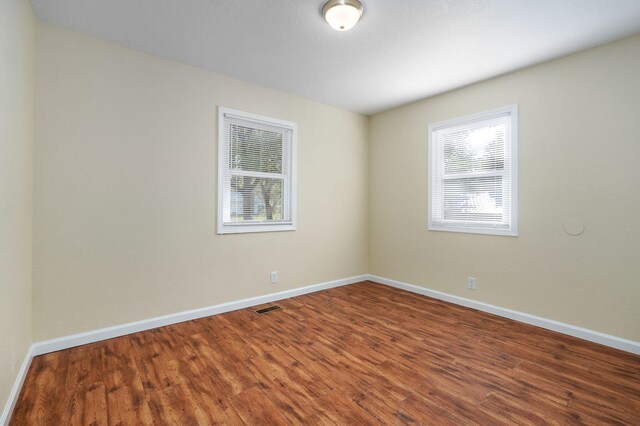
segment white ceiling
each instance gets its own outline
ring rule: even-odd
[[[319,14],[324,0],[32,0],[36,15],[40,20],[146,52],[364,114],[371,114],[540,62],[598,45],[640,32],[640,0],[363,0],[365,11],[363,18],[353,30],[341,33],[331,29]]]

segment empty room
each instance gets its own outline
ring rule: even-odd
[[[640,0],[0,0],[0,425],[402,425],[640,425]]]

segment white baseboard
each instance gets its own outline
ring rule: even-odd
[[[584,328],[541,317],[457,296],[423,287],[369,274],[367,279],[379,283],[448,302],[486,312],[528,324],[579,338],[625,351],[640,355],[640,342],[625,339]]]
[[[4,408],[0,417],[0,425],[4,426],[8,425],[11,415],[19,397],[22,386],[24,382],[33,357],[33,345],[28,350],[19,371]]]
[[[240,300],[162,316],[134,322],[104,328],[67,336],[34,343],[32,347],[34,356],[121,336],[151,329],[227,312],[297,296],[354,283],[368,279],[366,274],[303,287]]]
[[[32,356],[39,355],[155,328],[262,304],[336,287],[351,284],[365,280],[369,280],[452,303],[464,306],[572,336],[636,354],[640,354],[640,342],[625,339],[565,323],[457,296],[423,287],[369,274],[336,280],[285,291],[240,300],[119,325],[34,343],[32,347]]]

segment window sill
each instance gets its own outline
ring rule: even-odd
[[[218,224],[218,235],[229,234],[252,233],[274,232],[291,231],[295,231],[297,227],[293,224],[246,224],[230,225]]]
[[[490,235],[503,236],[517,237],[518,235],[517,230],[507,229],[500,229],[478,228],[461,227],[451,226],[437,226],[432,225],[428,226],[428,231],[449,232]]]

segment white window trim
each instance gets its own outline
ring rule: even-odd
[[[518,116],[517,105],[515,104],[492,110],[434,123],[428,125],[428,194],[427,198],[428,224],[428,230],[435,231],[481,234],[505,236],[518,236],[518,219],[517,210],[518,198],[517,194],[518,182]],[[433,139],[433,132],[437,130],[455,125],[462,125],[506,113],[507,111],[511,117],[511,174],[510,178],[511,188],[511,229],[501,229],[478,225],[466,225],[458,226],[453,224],[444,226],[433,223],[432,216],[433,193],[432,168],[436,167],[437,161],[436,148]]]
[[[217,234],[224,234],[251,233],[266,232],[291,231],[296,230],[297,222],[297,157],[296,153],[297,145],[297,124],[292,122],[241,111],[219,106],[218,111],[218,187],[217,202],[218,206],[217,219]],[[248,223],[224,224],[224,207],[223,203],[224,191],[224,171],[226,166],[225,149],[225,138],[224,119],[226,115],[265,124],[286,128],[291,131],[291,192],[290,196],[291,214],[291,220],[286,222],[266,223]]]

